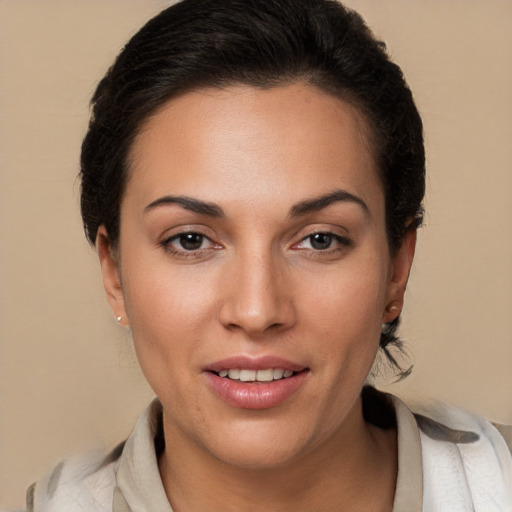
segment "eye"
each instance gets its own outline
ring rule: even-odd
[[[196,232],[182,232],[171,237],[165,240],[162,244],[165,248],[171,252],[178,253],[188,253],[195,252],[211,248],[215,245],[206,235]]]
[[[191,230],[189,231],[184,230],[162,240],[159,244],[169,256],[178,261],[199,262],[209,259],[214,253],[223,248],[223,246],[215,241],[209,236],[200,231]]]
[[[328,249],[331,247],[333,240],[333,235],[326,233],[315,233],[314,235],[310,235],[306,240],[309,240],[309,243],[312,248],[318,250],[323,250]]]
[[[187,251],[196,251],[202,248],[205,241],[205,236],[198,233],[184,233],[178,237],[176,241]]]
[[[318,232],[309,235],[301,240],[301,242],[296,246],[301,249],[312,249],[316,251],[323,251],[332,250],[338,248],[341,246],[345,247],[350,245],[350,241],[346,238],[329,232]]]

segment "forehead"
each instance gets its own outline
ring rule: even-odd
[[[302,83],[268,89],[245,86],[233,86],[223,89],[203,89],[187,93],[168,102],[147,120],[134,142],[130,155],[130,176],[125,196],[136,196],[147,203],[163,194],[182,194],[220,202],[243,197],[246,202],[257,203],[269,198],[301,201],[305,195],[321,194],[333,189],[344,188],[370,202],[373,195],[383,195],[369,142],[367,123],[354,106]]]

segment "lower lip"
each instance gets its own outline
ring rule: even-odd
[[[249,409],[265,409],[275,407],[279,405],[285,401],[295,393],[305,381],[309,372],[307,371],[302,371],[290,377],[268,382],[243,382],[236,380],[232,380],[226,377],[221,377],[214,373],[210,372],[206,372],[209,384],[214,393],[230,405],[238,408]]]

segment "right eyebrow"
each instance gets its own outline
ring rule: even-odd
[[[364,213],[368,216],[370,215],[370,211],[363,199],[353,194],[341,189],[336,189],[329,193],[303,201],[293,206],[290,212],[291,217],[296,217],[321,210],[336,202],[350,202],[359,205]]]
[[[144,213],[147,213],[159,207],[176,204],[187,210],[203,215],[205,215],[216,218],[220,218],[225,216],[224,212],[218,205],[185,196],[177,196],[167,195],[157,199],[149,204],[144,209]]]

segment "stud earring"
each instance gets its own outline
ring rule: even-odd
[[[401,308],[399,306],[395,305],[388,305],[385,310],[385,314],[386,313],[389,315],[398,316],[400,313]]]
[[[122,318],[122,316],[117,316],[116,319],[117,322],[120,323]]]

